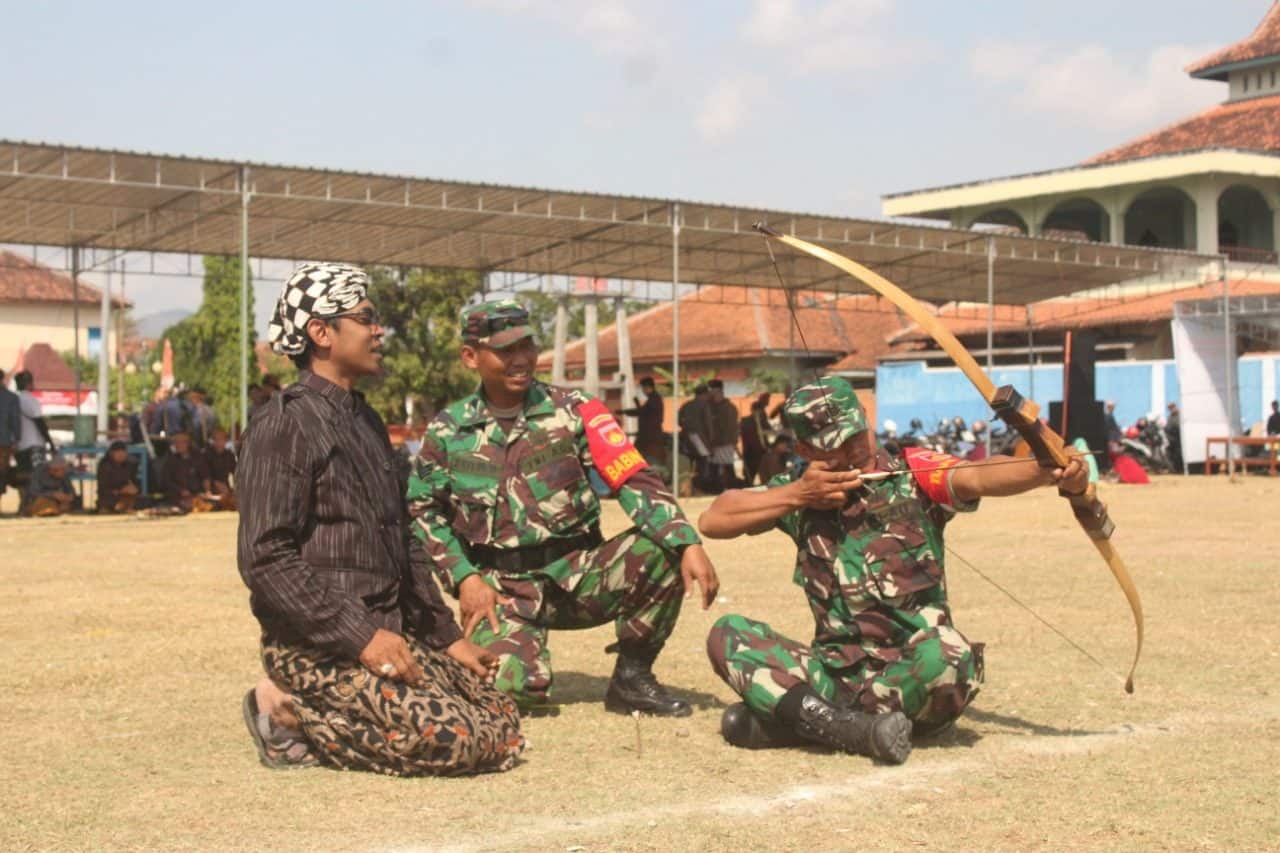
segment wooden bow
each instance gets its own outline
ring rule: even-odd
[[[1042,466],[1060,468],[1068,464],[1070,456],[1062,438],[1039,419],[1039,408],[1033,401],[1024,399],[1012,386],[996,387],[972,356],[932,312],[896,285],[868,268],[844,256],[796,237],[783,234],[762,223],[753,227],[765,236],[832,265],[876,291],[909,316],[946,352],[976,388],[998,417],[1018,432],[1027,443]],[[1097,494],[1095,485],[1091,482],[1083,494],[1060,493],[1070,502],[1075,517],[1108,566],[1125,595],[1134,617],[1136,634],[1136,649],[1125,684],[1125,691],[1132,694],[1134,674],[1141,654],[1144,634],[1143,614],[1140,597],[1121,559],[1110,542],[1114,526]]]

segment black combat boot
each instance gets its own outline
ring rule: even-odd
[[[727,742],[734,746],[749,749],[762,749],[804,745],[806,741],[791,729],[780,723],[763,720],[742,702],[729,705],[723,713],[721,721],[721,734]]]
[[[688,703],[673,697],[657,680],[651,670],[660,648],[642,648],[620,643],[609,646],[609,650],[617,650],[618,655],[613,674],[606,693],[605,708],[610,711],[629,714],[635,711],[656,716],[683,717],[692,715],[692,708]]]
[[[912,748],[911,738],[912,724],[903,713],[872,714],[836,707],[806,686],[792,689],[778,706],[778,718],[790,721],[795,733],[807,740],[888,763],[899,764],[905,762]]]

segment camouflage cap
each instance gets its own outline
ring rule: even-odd
[[[826,451],[835,450],[855,435],[867,429],[866,414],[852,387],[847,380],[837,377],[826,377],[797,389],[787,400],[783,409],[783,418],[798,440],[818,449]]]
[[[462,343],[470,345],[485,345],[495,349],[503,349],[527,337],[536,339],[535,331],[529,323],[529,315],[527,309],[513,298],[464,307],[460,313],[459,324]]]

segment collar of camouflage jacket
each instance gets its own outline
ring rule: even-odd
[[[483,394],[482,386],[478,386],[475,392],[465,399],[460,424],[462,426],[474,426],[481,425],[493,420],[488,404]],[[523,413],[525,419],[551,414],[555,408],[547,386],[539,382],[534,382],[527,393]]]

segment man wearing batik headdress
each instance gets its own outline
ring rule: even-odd
[[[651,668],[675,626],[684,593],[699,585],[704,609],[714,600],[719,581],[697,534],[667,488],[601,401],[574,389],[546,385],[533,377],[539,350],[527,310],[513,299],[465,307],[460,314],[461,361],[480,378],[475,392],[441,411],[429,425],[410,482],[410,503],[421,536],[444,585],[456,593],[467,632],[500,658],[496,684],[529,710],[548,706],[554,681],[547,632],[614,623],[617,641],[607,648],[618,655],[605,696],[605,707],[616,712],[687,717],[693,708],[659,683]],[[601,509],[594,486],[615,496],[634,526],[606,541],[599,527]]]
[[[907,759],[912,737],[934,734],[949,726],[971,702],[982,679],[981,645],[971,644],[953,625],[947,598],[943,561],[943,527],[956,512],[974,510],[982,496],[1012,495],[1053,483],[1072,493],[1087,488],[1087,471],[1076,457],[1063,469],[1047,469],[999,456],[977,464],[914,447],[897,456],[880,446],[852,387],[844,379],[829,377],[798,389],[784,405],[783,422],[796,435],[798,454],[810,462],[803,474],[781,474],[761,488],[724,492],[699,519],[700,532],[715,539],[780,529],[798,546],[793,581],[804,589],[816,623],[814,640],[807,645],[781,635],[765,623],[734,614],[718,619],[706,645],[713,668],[744,701],[725,709],[721,732],[732,745],[754,748],[811,742],[897,764]]]
[[[274,350],[293,358],[300,378],[257,412],[245,436],[237,473],[240,510],[238,563],[262,631],[262,658],[267,676],[244,697],[243,712],[263,764],[273,767],[324,765],[397,775],[454,774],[510,769],[524,747],[515,704],[491,685],[494,657],[465,638],[437,590],[424,553],[409,532],[404,480],[382,421],[354,388],[355,381],[380,372],[383,329],[366,292],[368,280],[363,270],[339,264],[304,264],[285,283],[267,333]]]

